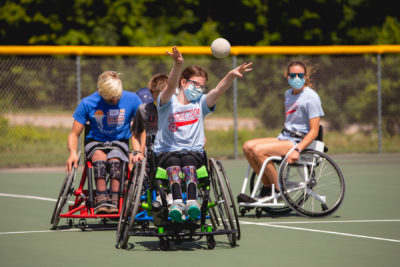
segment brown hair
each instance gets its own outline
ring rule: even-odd
[[[154,99],[156,99],[160,93],[166,86],[168,83],[168,76],[164,74],[155,74],[149,81],[147,85],[147,87],[151,93]]]
[[[196,76],[205,77],[207,82],[208,79],[208,76],[207,71],[203,68],[199,66],[196,66],[192,65],[185,68],[182,73],[181,76],[180,80],[184,79],[188,80],[189,79],[193,76]]]

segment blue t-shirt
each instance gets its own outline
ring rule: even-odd
[[[305,133],[309,133],[310,127],[309,120],[313,118],[325,116],[321,105],[321,101],[317,93],[312,89],[306,86],[302,91],[297,94],[293,94],[291,89],[287,90],[285,94],[285,128],[292,131],[296,130]],[[284,140],[289,140],[298,142],[302,139],[291,137],[288,133],[284,132],[279,135],[277,139]]]
[[[73,116],[75,120],[84,125],[88,120],[90,123],[90,130],[86,135],[86,139],[94,139],[101,142],[128,139],[131,137],[130,124],[135,115],[137,109],[141,102],[138,96],[134,93],[126,91],[123,91],[122,95],[117,105],[112,105],[107,102],[96,92],[89,96],[84,98],[77,107]]]
[[[213,106],[211,110],[206,103],[206,95],[202,95],[197,101],[184,105],[179,103],[176,95],[172,95],[170,101],[159,107],[160,95],[157,100],[158,116],[158,129],[154,145],[154,150],[156,154],[163,152],[168,152],[184,150],[193,151],[203,151],[205,138],[204,129],[204,117],[215,110],[215,106]]]

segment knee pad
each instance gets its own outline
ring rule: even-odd
[[[106,161],[105,161],[99,160],[101,161],[97,161],[93,162],[94,177],[96,180],[100,178],[103,179],[105,179],[107,174],[106,167]]]
[[[109,171],[109,175],[110,179],[117,179],[121,181],[122,175],[122,163],[119,161],[112,161],[108,162]]]

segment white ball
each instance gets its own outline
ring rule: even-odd
[[[231,48],[230,44],[226,39],[222,38],[216,38],[211,44],[211,50],[214,57],[220,59],[225,57],[229,55]]]

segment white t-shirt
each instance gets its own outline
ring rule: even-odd
[[[210,109],[206,102],[206,95],[203,94],[197,101],[184,105],[179,103],[176,95],[173,95],[169,101],[161,106],[159,105],[160,101],[160,95],[157,99],[158,119],[158,129],[154,145],[154,152],[157,154],[161,152],[168,152],[185,150],[190,151],[197,151],[202,152],[203,150],[205,140],[204,127],[204,117],[215,110],[215,106]]]

